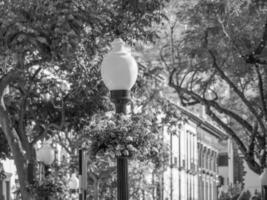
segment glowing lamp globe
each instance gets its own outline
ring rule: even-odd
[[[77,190],[79,187],[79,180],[76,176],[74,172],[71,176],[70,180],[69,181],[69,188],[73,190]]]
[[[101,74],[103,81],[106,86],[110,91],[117,90],[129,90],[132,88],[136,81],[138,73],[138,67],[136,62],[134,58],[131,54],[129,49],[125,46],[125,44],[122,39],[116,39],[111,43],[112,47],[112,48],[111,52],[106,55],[103,60],[101,68]]]
[[[264,168],[264,170],[262,174],[260,176],[261,185],[263,186],[267,186],[267,168]]]
[[[54,162],[55,158],[55,154],[54,150],[51,146],[49,142],[44,142],[43,146],[38,150],[37,150],[36,154],[37,158],[38,161],[44,163],[46,165],[50,165]]]

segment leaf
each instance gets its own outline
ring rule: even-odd
[[[46,38],[39,36],[35,38],[37,39],[35,40],[37,40],[41,43],[46,45],[49,46],[49,44]]]

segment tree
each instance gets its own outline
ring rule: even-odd
[[[234,140],[249,166],[255,173],[260,174],[266,165],[266,155],[267,157],[266,140],[267,133],[266,131],[267,109],[266,105],[267,95],[266,87],[267,81],[266,58],[266,50],[267,32],[266,19],[267,15],[265,7],[264,1],[230,1],[226,0],[216,1],[210,1],[193,1],[189,3],[184,2],[182,8],[175,12],[173,16],[174,20],[168,22],[168,32],[169,40],[163,45],[160,53],[161,61],[165,66],[168,73],[169,81],[169,86],[175,90],[179,97],[181,104],[185,106],[190,106],[201,105],[205,107],[206,112],[212,121],[216,123]],[[182,33],[177,36],[177,32],[178,27]]]
[[[94,112],[110,108],[109,102],[105,96],[107,92],[100,80],[99,67],[103,55],[107,50],[108,44],[118,35],[133,45],[137,41],[152,41],[157,34],[148,28],[155,22],[159,22],[161,18],[162,1],[123,1],[115,0],[103,1],[95,0],[91,1],[81,0],[77,1],[67,0],[46,1],[21,0],[17,1],[1,0],[0,5],[0,61],[1,69],[0,94],[1,98],[0,113],[1,134],[6,138],[17,168],[22,198],[29,200],[34,197],[27,191],[27,186],[33,183],[36,171],[35,166],[36,159],[34,146],[36,142],[61,131],[80,130],[90,119]]]

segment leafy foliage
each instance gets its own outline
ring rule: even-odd
[[[28,189],[29,189],[29,191],[33,193],[36,199],[40,200],[44,199],[48,197],[53,198],[60,199],[59,197],[62,193],[63,195],[63,185],[59,185],[54,183],[49,180],[46,180],[40,184],[37,181],[34,185],[30,185]]]
[[[118,156],[135,157],[142,157],[142,160],[146,160],[154,156],[158,156],[159,150],[163,148],[163,144],[161,144],[160,139],[160,128],[156,128],[161,125],[160,124],[146,115],[137,114],[135,115],[131,115],[131,117],[123,116],[117,116],[115,115],[111,117],[103,116],[97,116],[98,119],[92,120],[89,126],[89,135],[92,131],[91,143],[92,149],[91,148],[92,155],[94,155],[108,152],[112,157]]]

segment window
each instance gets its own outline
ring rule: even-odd
[[[200,144],[198,144],[198,167],[202,167],[201,164],[202,158],[201,160],[202,154],[202,150]]]
[[[210,154],[209,163],[209,170],[212,170],[212,163],[213,161],[212,154]]]
[[[218,186],[220,186],[224,185],[224,178],[221,176],[218,177],[218,183],[219,181]]]
[[[217,172],[218,172],[217,162],[218,158],[218,154],[216,152],[214,160],[214,171]]]
[[[218,156],[218,160],[217,163],[218,161],[218,166],[228,166],[228,154],[226,153],[222,154],[219,154]]]
[[[205,156],[204,157],[205,152],[203,151],[202,150],[201,157],[202,155],[201,162],[201,168],[202,168],[206,167],[204,166]]]
[[[214,164],[214,159],[213,154],[211,158],[210,169],[211,171],[215,171],[214,166],[213,162]]]
[[[205,157],[206,164],[205,167],[207,169],[209,169],[210,160],[209,156],[209,152],[207,150]]]
[[[184,170],[186,166],[186,162],[183,158],[182,163],[182,168],[184,168]]]
[[[174,158],[173,166],[176,167],[177,167],[178,160],[176,156]]]
[[[191,162],[191,169],[192,171],[196,171],[195,164],[194,162]]]

